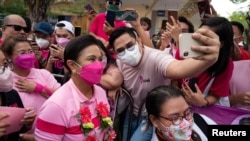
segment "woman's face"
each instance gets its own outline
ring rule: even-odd
[[[149,26],[146,22],[142,21],[141,24],[141,25],[144,30],[144,31],[148,31],[147,30]]]
[[[102,59],[104,55],[101,50],[97,45],[91,45],[87,47],[81,51],[77,60],[77,63],[82,66],[83,66],[87,65],[96,61],[102,61]]]
[[[155,117],[152,121],[152,117],[151,120],[152,122],[155,127],[161,131],[165,131],[164,125],[165,127],[169,127],[173,124],[172,121],[168,120],[169,119],[173,119],[179,116],[183,116],[189,110],[189,106],[183,97],[175,97],[177,98],[172,98],[165,102],[161,107],[161,113],[159,115],[162,117]]]
[[[33,54],[33,51],[29,43],[27,42],[18,42],[15,46],[13,50],[12,54],[10,58],[11,58],[11,61],[14,61],[17,56],[27,54]]]

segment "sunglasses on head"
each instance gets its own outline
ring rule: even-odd
[[[119,2],[114,1],[110,1],[107,3],[112,4],[119,5],[121,3]]]
[[[23,27],[19,25],[6,25],[4,26],[13,27],[15,31],[21,31],[23,29],[24,32],[28,33],[29,31],[30,30],[26,27]]]

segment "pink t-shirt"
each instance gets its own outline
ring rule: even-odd
[[[97,15],[90,26],[90,27],[89,31],[102,38],[106,40],[107,41],[109,40],[109,36],[105,33],[103,29],[106,19],[106,13],[101,13]],[[126,25],[124,21],[119,21],[115,20],[115,28],[121,27],[122,26],[126,26]]]
[[[225,71],[220,74],[221,75],[216,76],[212,85],[209,91],[213,93],[216,96],[220,97],[224,97],[229,96],[230,92],[228,91],[230,90],[229,86],[229,82],[231,78],[234,66],[232,61],[230,60],[227,67],[226,67]],[[204,72],[200,74],[197,78],[198,78],[198,85],[201,91],[203,92],[207,86],[212,77],[210,74],[209,76],[205,70]]]
[[[66,83],[53,94],[44,104],[39,112],[36,124],[35,135],[36,140],[43,141],[85,141],[86,138],[80,128],[80,123],[76,116],[79,112],[79,106],[84,107],[88,106],[91,113],[91,117],[95,127],[94,130],[90,131],[89,135],[95,135],[98,140],[101,141],[103,140],[104,132],[101,131],[99,122],[95,122],[97,118],[97,114],[96,109],[97,103],[103,102],[109,106],[108,103],[105,91],[100,87],[95,84],[93,88],[95,93],[91,99],[86,98],[78,89],[75,85],[71,79]]]
[[[48,88],[52,89],[56,89],[60,87],[60,82],[59,84],[51,73],[44,69],[38,69],[32,68],[30,71],[29,75],[25,77],[20,76],[13,72],[13,79],[14,83],[18,81],[19,80],[23,80],[23,79],[37,82],[42,85],[47,87]],[[28,93],[19,91],[19,89],[14,86],[14,89],[18,92],[23,103],[24,107],[34,107],[36,112],[38,112],[43,103],[47,100],[45,97],[38,93],[32,92],[34,93]]]
[[[142,103],[142,100],[145,99],[149,91],[158,86],[166,84],[165,83],[166,75],[166,71],[168,66],[171,62],[175,60],[171,55],[167,54],[162,51],[151,48],[144,46],[144,52],[143,57],[139,65],[135,67],[130,66],[120,62],[118,59],[118,61],[121,65],[121,71],[124,77],[124,84],[126,88],[130,91],[133,98],[135,102],[134,103],[134,114],[138,115],[139,108]],[[144,114],[146,113],[145,108],[143,112]]]
[[[230,82],[230,90],[231,94],[239,94],[247,92],[250,92],[250,60],[242,60],[240,61],[234,61],[234,67],[232,76]],[[250,106],[246,106],[239,104],[238,104],[234,106],[238,108],[242,108],[250,110]]]

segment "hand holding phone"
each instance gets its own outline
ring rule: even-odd
[[[116,20],[120,20],[131,21],[136,21],[136,11],[134,10],[124,10],[126,11],[122,10],[118,10],[120,11],[116,11]]]
[[[96,14],[96,12],[90,4],[88,4],[84,7],[89,13],[90,11],[90,14]]]
[[[195,51],[194,51],[190,48],[193,46],[202,46],[203,44],[193,39],[192,36],[193,33],[183,33],[179,35],[179,44],[180,56],[183,58],[188,58],[197,57],[203,55],[202,53]]]
[[[190,77],[189,82],[188,84],[191,90],[196,93],[197,91],[195,85],[196,84],[198,83],[198,78],[191,78]]]
[[[107,11],[106,20],[109,24],[110,25],[113,27],[114,27],[114,23],[115,21],[116,15],[115,11],[111,11],[109,10]]]
[[[209,0],[198,0],[197,2],[199,13],[201,18],[205,18],[205,14],[211,14],[211,11],[210,4]]]

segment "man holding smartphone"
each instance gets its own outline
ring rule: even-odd
[[[93,35],[94,36],[98,39],[101,40],[106,46],[108,43],[109,36],[113,31],[114,29],[122,26],[126,26],[125,22],[124,21],[120,21],[116,20],[112,15],[107,15],[108,11],[113,11],[109,13],[111,13],[117,11],[121,8],[122,2],[121,0],[107,0],[106,3],[106,12],[97,14],[95,18],[90,26],[89,30],[89,34]],[[106,21],[113,21],[113,23],[109,23]],[[114,18],[113,20],[111,19],[110,20],[106,18]],[[114,24],[114,26],[113,27],[110,25]]]
[[[52,73],[55,77],[59,83],[62,83],[62,79],[64,75],[64,68],[63,61],[64,55],[63,57],[65,47],[66,47],[70,40],[74,38],[75,36],[75,27],[68,21],[59,21],[55,26],[55,32],[54,30],[56,44],[52,44],[50,47],[50,53],[48,58],[48,62],[46,66],[46,69]]]

